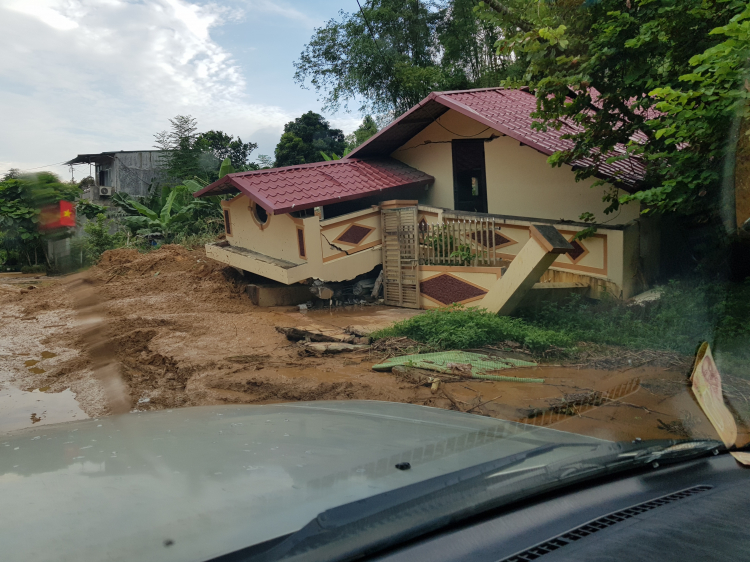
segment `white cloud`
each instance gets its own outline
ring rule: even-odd
[[[279,16],[291,20],[296,21],[307,27],[312,28],[321,25],[321,21],[311,17],[284,2],[271,0],[240,0],[245,7],[244,11],[247,17],[257,17],[258,14],[270,14]]]
[[[180,0],[0,0],[0,121],[3,133],[0,137],[0,172],[12,166],[26,169],[71,158],[78,153],[150,148],[153,133],[166,127],[168,118],[178,114],[193,114],[202,129],[221,129],[250,141],[255,130],[278,130],[293,117],[279,107],[255,104],[247,96],[245,79],[231,55],[211,39],[211,30],[227,19],[227,10],[212,3],[199,5]],[[270,1],[249,2],[266,10],[276,9]],[[297,17],[292,9],[287,17]]]

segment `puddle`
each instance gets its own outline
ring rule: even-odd
[[[26,367],[31,367],[35,365],[40,362],[37,360],[28,360],[24,363]]]
[[[41,353],[41,357],[44,359],[53,358],[57,356],[57,354],[48,351],[44,351]]]
[[[41,374],[46,372],[46,370],[39,367],[31,367],[33,368],[29,368],[29,371],[34,374]]]
[[[6,432],[33,426],[51,424],[89,418],[75,399],[75,393],[68,389],[58,393],[47,393],[40,389],[29,392],[9,386],[2,386],[0,390],[0,432]]]

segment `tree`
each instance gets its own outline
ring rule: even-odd
[[[332,129],[327,121],[319,114],[309,111],[296,119],[286,124],[280,140],[275,150],[276,166],[284,166],[316,162],[323,160],[320,152],[342,154],[346,148],[346,144],[343,132],[339,129]]]
[[[366,115],[363,120],[362,124],[354,131],[345,138],[347,144],[345,154],[362,144],[378,132],[378,127],[374,119],[370,115]]]
[[[8,255],[20,262],[25,262],[29,265],[39,264],[40,260],[50,263],[47,258],[46,237],[38,228],[40,209],[45,206],[55,204],[62,200],[73,201],[81,195],[81,191],[76,185],[62,182],[59,177],[50,172],[42,172],[33,175],[9,174],[0,183],[0,231],[2,235],[0,242]]]
[[[171,125],[171,130],[165,130],[155,134],[155,148],[164,152],[161,161],[168,175],[176,180],[180,180],[200,175],[204,170],[200,163],[201,149],[196,145],[197,133],[197,120],[191,116],[178,115],[174,118],[169,120]]]
[[[295,80],[301,84],[310,84],[323,95],[324,109],[335,110],[355,99],[362,102],[361,111],[401,114],[417,103],[432,91],[457,89],[496,84],[515,63],[513,57],[496,53],[492,47],[503,31],[490,22],[480,20],[472,11],[473,0],[371,0],[355,13],[339,12],[339,19],[332,19],[323,27],[317,29],[295,64]]]
[[[573,141],[573,148],[553,154],[548,161],[557,166],[590,157],[591,165],[576,166],[577,179],[596,176],[602,163],[639,157],[647,163],[647,178],[635,195],[622,194],[617,188],[604,194],[608,212],[616,211],[622,203],[635,199],[650,205],[650,210],[691,212],[708,207],[709,200],[700,200],[707,194],[715,199],[718,194],[717,174],[727,139],[717,144],[716,132],[729,130],[732,113],[720,111],[708,126],[714,132],[703,137],[695,127],[690,136],[677,143],[663,132],[661,111],[668,109],[668,105],[660,105],[659,95],[684,86],[683,78],[691,73],[694,56],[715,47],[721,40],[711,30],[725,24],[743,8],[743,3],[737,0],[713,2],[693,0],[600,0],[596,2],[547,4],[538,15],[507,10],[495,0],[480,3],[478,10],[482,17],[499,25],[514,21],[519,27],[497,44],[500,52],[515,54],[527,67],[522,82],[534,89],[537,99],[537,128],[560,127],[564,121],[578,123],[582,132],[564,135]],[[714,108],[721,97],[715,90],[715,99],[705,101]],[[690,166],[676,166],[677,161],[689,161]],[[588,212],[582,219],[595,220]],[[507,85],[519,85],[518,81],[507,81]]]
[[[250,153],[257,148],[257,144],[251,142],[245,143],[238,137],[219,131],[212,130],[197,134],[197,121],[193,117],[179,115],[170,120],[171,129],[155,134],[155,147],[165,152],[161,162],[172,181],[172,186],[191,178],[199,178],[208,183],[218,180],[220,164],[228,157],[237,171],[259,168],[256,164],[249,161]]]
[[[234,139],[234,137],[221,131],[215,131],[211,130],[198,135],[195,143],[198,149],[202,152],[212,154],[219,163],[229,158],[234,169],[241,169],[250,164],[250,155],[258,146],[255,142],[243,143],[241,138]]]
[[[670,150],[662,158],[665,165],[660,176],[662,181],[654,188],[637,193],[630,197],[657,209],[664,209],[673,206],[692,206],[692,201],[699,201],[710,192],[718,196],[727,158],[731,167],[733,144],[739,140],[731,132],[730,123],[750,118],[750,101],[748,61],[750,57],[750,5],[742,13],[733,17],[727,25],[712,30],[710,34],[725,40],[690,59],[694,71],[680,77],[680,88],[663,87],[649,93],[660,100],[655,109],[665,112],[664,117],[653,124],[656,128],[655,137],[664,139],[666,146],[680,148]],[[734,212],[724,212],[725,225],[731,230],[741,225],[734,224]]]

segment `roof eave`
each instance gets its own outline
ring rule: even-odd
[[[434,178],[431,176],[428,178],[405,184],[401,184],[380,189],[376,191],[357,193],[341,197],[335,197],[307,204],[297,205],[275,209],[272,214],[285,214],[295,211],[299,211],[326,205],[360,199],[383,192],[387,192],[394,189],[406,189],[422,187],[434,183]]]

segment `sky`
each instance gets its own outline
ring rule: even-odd
[[[293,82],[294,63],[315,30],[343,10],[350,12],[358,8],[355,0],[0,0],[0,174],[14,167],[24,171],[51,170],[70,180],[70,169],[60,164],[80,154],[119,150],[152,150],[154,133],[168,128],[170,116],[191,115],[197,119],[199,131],[220,130],[260,145],[253,155],[272,154],[285,123],[310,110],[322,112],[318,94]],[[341,113],[325,116],[335,126],[349,133],[362,121],[359,113]],[[76,181],[89,174],[89,166],[74,167]]]

